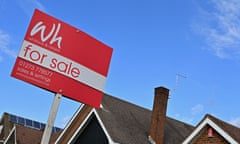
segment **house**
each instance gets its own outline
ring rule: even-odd
[[[154,92],[154,101],[152,110],[146,109],[136,105],[106,94],[103,98],[101,108],[97,109],[91,107],[87,105],[82,105],[77,111],[64,129],[52,133],[50,144],[54,144],[120,144],[194,144],[240,144],[240,128],[237,127],[223,121],[209,114],[208,114],[201,120],[197,126],[193,126],[184,122],[166,116],[169,90],[163,87],[157,87]],[[2,126],[2,130],[0,134],[0,139],[7,144],[11,141],[16,141],[10,144],[38,144],[40,141],[42,133],[42,129],[37,129],[33,127],[27,127],[26,125],[15,123],[12,124],[11,129],[6,130],[8,124],[4,122],[4,115],[0,123]],[[36,141],[22,142],[19,137],[25,138],[30,137],[35,138]]]
[[[45,124],[40,122],[25,118],[11,114],[5,112],[0,120],[0,144],[40,144],[43,131],[45,127]],[[53,127],[52,134],[50,142],[53,143],[59,135],[61,132],[63,130],[57,127]]]
[[[152,111],[113,97],[109,95],[105,95],[103,99],[101,109],[94,109],[86,105],[82,105],[60,135],[56,141],[56,144],[63,144],[68,143],[75,144],[79,143],[83,144],[87,143],[110,144],[147,144],[151,143],[162,144],[204,144],[212,143],[219,144],[225,144],[227,143],[236,144],[240,143],[240,130],[239,128],[222,121],[208,114],[203,119],[196,127],[190,125],[166,116],[168,98],[169,90],[163,87],[155,88],[154,97],[154,102]]]
[[[153,142],[156,138],[171,144],[178,144],[182,142],[190,133],[194,128],[194,127],[190,125],[168,117],[166,117],[166,111],[168,96],[168,90],[164,88],[160,87],[155,89],[155,97],[153,109],[153,115],[150,110],[143,108],[133,104],[108,95],[105,95],[103,99],[101,109],[94,109],[86,105],[79,108],[75,115],[66,127],[59,137],[56,142],[58,144],[64,144],[69,143],[73,144],[78,143],[85,144],[89,143],[108,144],[149,144],[149,142]],[[151,134],[149,136],[149,130]],[[164,141],[163,138],[163,133],[164,134]]]

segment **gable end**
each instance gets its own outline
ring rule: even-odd
[[[203,120],[205,121],[202,121],[192,133],[184,140],[182,144],[189,144],[198,134],[204,127],[208,125],[215,129],[216,131],[217,132],[227,141],[232,144],[240,144],[235,140],[227,133],[220,127],[210,119],[207,117],[207,118]]]

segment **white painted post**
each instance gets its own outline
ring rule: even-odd
[[[54,123],[58,109],[62,95],[58,93],[56,93],[55,97],[54,95],[54,100],[52,104],[52,105],[49,115],[47,123],[45,127],[41,142],[41,144],[48,144],[49,142],[52,131],[52,129],[54,125]]]

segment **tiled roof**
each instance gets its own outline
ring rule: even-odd
[[[100,109],[95,110],[90,107],[86,105],[82,106],[79,110],[75,115],[73,120],[68,125],[62,134],[61,139],[65,139],[65,136],[69,138],[69,133],[68,129],[72,129],[75,128],[74,132],[78,129],[88,114],[94,110],[97,114],[105,129],[113,142],[124,144],[149,144],[149,139],[148,139],[151,116],[152,111],[136,105],[122,100],[112,96],[105,94],[102,101],[102,105]],[[207,119],[209,119],[217,125],[226,132],[230,136],[239,142],[240,140],[240,129],[236,127],[214,117],[208,114],[207,114],[199,124],[198,126],[194,127],[190,125],[180,121],[174,119],[169,117],[166,118],[165,130],[164,131],[165,134],[164,139],[164,143],[168,144],[179,144],[186,140],[186,138],[189,138],[196,129],[198,129],[199,125]]]
[[[97,110],[97,112],[103,122],[104,125],[114,142],[126,144],[136,144],[143,143],[149,144],[148,135],[150,124],[151,115],[151,111],[133,104],[108,95],[105,95],[102,102],[103,108]],[[187,124],[171,118],[167,117],[166,121],[165,134],[164,139],[165,143],[181,143],[190,133],[194,128],[193,126]]]

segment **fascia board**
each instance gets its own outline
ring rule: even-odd
[[[86,123],[93,113],[95,115],[97,119],[100,124],[100,125],[107,137],[109,144],[118,144],[114,142],[111,138],[104,125],[95,109],[92,109],[88,114],[87,116],[83,121],[76,131],[75,131],[73,135],[70,139],[67,144],[71,144],[71,143],[73,140],[77,135]]]
[[[59,136],[55,142],[55,144],[58,144],[59,141],[65,133],[68,128],[69,128],[73,121],[77,116],[80,111],[82,110],[85,105],[86,104],[82,104],[79,108],[75,113],[74,115],[69,122],[68,122],[63,131]]]
[[[109,144],[118,144],[120,143],[115,143],[110,136],[105,126],[104,125],[104,124],[101,119],[99,115],[96,110],[97,109],[93,109],[93,111],[95,114],[97,118],[97,119],[101,126],[103,130],[106,135],[109,142]]]

